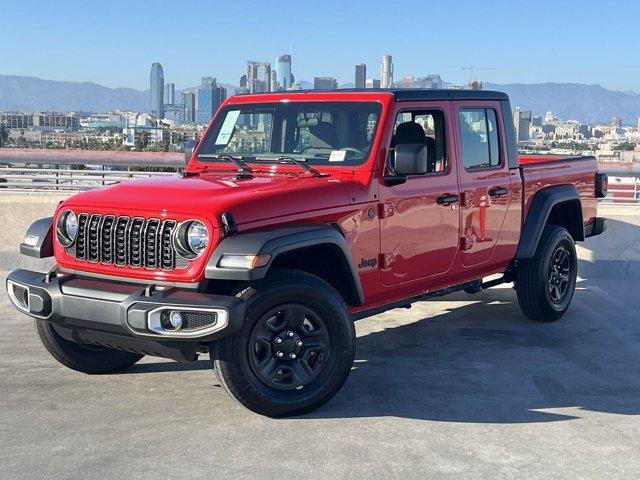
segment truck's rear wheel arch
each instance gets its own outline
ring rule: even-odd
[[[567,229],[575,241],[584,241],[584,229],[582,211],[580,200],[567,200],[554,205],[545,224],[551,225],[555,225],[563,227]]]
[[[516,259],[530,259],[534,256],[544,229],[545,225],[556,225],[566,228],[571,235],[574,241],[584,241],[584,229],[580,195],[573,185],[560,185],[545,188],[536,193],[533,199],[523,226],[521,239],[516,254]]]
[[[246,284],[263,278],[269,273],[279,269],[294,269],[307,272],[323,279],[337,290],[349,306],[360,306],[364,304],[363,290],[344,237],[336,228],[326,223],[300,226],[284,226],[261,231],[242,233],[225,238],[215,250],[206,268],[205,277],[215,281],[229,281],[233,284]],[[220,260],[226,254],[258,255],[269,254],[271,258],[267,264],[261,267],[246,270],[220,268]]]

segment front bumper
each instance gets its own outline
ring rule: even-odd
[[[233,296],[213,295],[171,287],[160,287],[84,277],[71,274],[49,274],[19,269],[11,272],[7,277],[6,284],[10,299],[18,310],[37,319],[53,323],[58,333],[73,341],[104,346],[184,361],[194,360],[203,344],[232,334],[239,329],[244,319],[245,302]],[[194,318],[192,327],[173,331],[165,329],[161,324],[162,315],[173,311],[181,312],[186,318]]]

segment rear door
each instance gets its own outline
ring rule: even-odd
[[[458,182],[455,162],[450,160],[454,147],[451,141],[453,127],[450,106],[448,101],[399,104],[394,114],[395,122],[392,136],[387,140],[389,147],[389,157],[393,155],[396,142],[416,143],[422,141],[435,147],[435,158],[430,162],[428,174],[408,176],[406,183],[393,186],[382,185],[380,210],[382,263],[382,280],[385,285],[396,285],[442,274],[450,270],[458,250],[459,236]],[[401,123],[401,130],[413,132],[410,138],[400,138],[396,134]]]
[[[474,266],[491,261],[509,208],[511,196],[511,182],[502,126],[503,122],[500,103],[489,101],[453,101],[453,108],[457,131],[456,140],[460,159],[458,174],[460,184],[461,234],[461,261],[464,266]]]

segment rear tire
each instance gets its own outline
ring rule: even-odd
[[[315,410],[330,400],[340,389],[349,375],[355,356],[355,328],[345,302],[333,287],[321,279],[304,272],[292,270],[281,270],[254,284],[239,294],[248,303],[244,323],[236,334],[212,344],[212,363],[222,385],[239,403],[257,413],[271,417],[300,415]]]
[[[523,313],[532,320],[539,322],[553,322],[559,320],[568,309],[574,293],[577,276],[577,258],[574,241],[570,234],[565,228],[554,225],[546,225],[533,258],[518,262],[516,277],[516,286],[518,302]]]
[[[57,361],[71,369],[88,374],[101,374],[118,372],[127,369],[145,356],[128,352],[80,344],[66,339],[56,332],[54,325],[49,322],[39,320],[35,320],[36,329],[41,340],[46,349]]]

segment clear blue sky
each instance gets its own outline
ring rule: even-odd
[[[2,43],[0,47],[0,74],[31,75],[54,80],[91,81],[113,87],[148,88],[150,63],[157,61],[163,64],[166,81],[173,81],[178,88],[197,85],[202,75],[216,76],[220,82],[237,84],[247,59],[272,61],[293,46],[293,72],[298,79],[312,80],[314,76],[336,76],[341,83],[353,81],[353,63],[366,61],[369,76],[379,77],[381,55],[389,52],[394,58],[396,79],[406,75],[441,74],[445,80],[463,84],[469,77],[460,67],[470,64],[493,68],[478,72],[478,78],[497,83],[546,81],[596,83],[611,89],[640,91],[640,2],[636,0],[605,1],[519,0],[395,1],[391,0],[243,1],[61,1],[6,1],[2,7]]]

